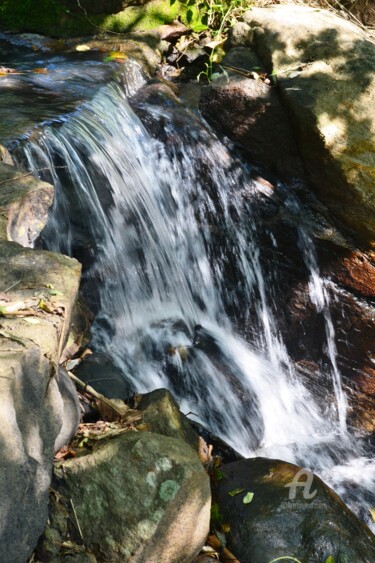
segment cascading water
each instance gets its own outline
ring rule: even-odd
[[[297,373],[281,336],[273,290],[276,268],[264,271],[260,241],[263,227],[256,209],[275,196],[272,189],[252,179],[252,171],[243,166],[197,117],[177,103],[158,104],[138,103],[142,122],[126,100],[143,83],[134,64],[129,61],[127,75],[133,75],[132,83],[115,80],[100,90],[94,99],[59,125],[46,126],[15,149],[16,157],[34,171],[49,169],[42,175],[56,186],[55,206],[43,238],[50,249],[72,253],[78,246],[90,263],[85,275],[86,282],[96,287],[98,305],[93,330],[93,347],[111,356],[133,388],[142,392],[161,387],[171,388],[182,409],[245,455],[263,455],[293,461],[316,470],[344,496],[354,509],[365,507],[375,483],[375,469],[346,430],[346,402],[336,358],[335,338],[327,282],[320,278],[313,245],[303,226],[299,227],[299,245],[308,276],[311,303],[324,314],[328,355],[331,366],[326,378],[332,382],[325,402],[320,401]],[[354,500],[349,493],[352,484],[361,487]],[[277,250],[277,237],[270,236],[271,245]],[[360,467],[366,467],[366,481]]]

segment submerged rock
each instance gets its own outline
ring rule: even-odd
[[[227,535],[228,546],[240,561],[250,561],[254,563],[267,563],[276,558],[295,558],[302,562],[344,561],[360,563],[370,563],[375,560],[375,547],[374,536],[366,526],[356,518],[336,494],[315,475],[295,465],[283,461],[261,458],[253,458],[232,463],[222,467],[223,478],[218,482],[214,497],[218,505],[218,518],[231,527]]]

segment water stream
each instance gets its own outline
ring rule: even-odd
[[[83,280],[95,295],[96,315],[93,327],[93,348],[110,356],[134,390],[143,392],[165,386],[173,391],[183,411],[221,437],[246,456],[260,455],[285,459],[316,470],[362,518],[374,502],[375,470],[360,440],[351,436],[346,427],[347,403],[338,366],[334,324],[330,311],[331,282],[321,278],[312,239],[301,221],[297,230],[298,252],[305,266],[310,302],[324,318],[328,365],[319,393],[302,379],[289,355],[279,325],[279,309],[275,289],[282,264],[276,260],[263,267],[268,255],[277,256],[279,241],[274,233],[268,234],[269,248],[262,247],[265,227],[260,209],[274,209],[275,189],[256,180],[256,174],[210,131],[198,116],[177,103],[138,103],[135,111],[128,99],[145,83],[136,64],[128,62],[124,77],[114,78],[76,112],[55,123],[40,127],[31,135],[11,147],[18,161],[56,185],[56,197],[43,244],[53,250],[84,256],[87,266]],[[281,204],[296,217],[301,213],[297,196],[292,195]],[[279,184],[280,193],[288,189]]]

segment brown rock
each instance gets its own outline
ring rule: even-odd
[[[336,264],[333,274],[334,279],[338,281],[343,286],[365,297],[375,298],[375,267],[366,256],[366,255],[358,251],[351,251],[348,256],[343,258],[340,262]]]
[[[219,131],[234,141],[240,143],[253,164],[258,164],[285,179],[303,175],[302,164],[300,160],[291,125],[275,89],[261,80],[257,80],[245,77],[238,73],[229,72],[230,80],[224,78],[216,80],[209,85],[202,88],[200,103],[200,109],[204,117]],[[230,57],[225,59],[223,64],[247,69],[257,65],[257,61],[250,49],[241,49],[230,51]]]

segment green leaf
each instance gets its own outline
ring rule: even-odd
[[[228,493],[230,496],[235,496],[244,491],[245,491],[245,488],[238,488],[233,490]]]
[[[254,493],[252,492],[250,492],[246,494],[243,499],[243,504],[248,504],[252,502],[254,495]]]
[[[63,292],[60,291],[55,289],[52,289],[47,292],[52,296],[60,296],[64,295]]]
[[[325,563],[335,563],[334,558],[331,554],[325,561]]]

